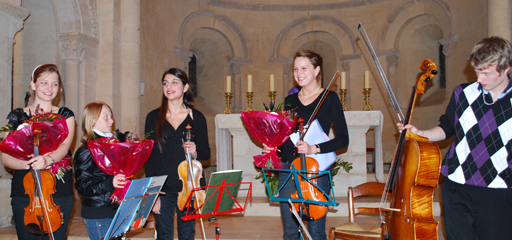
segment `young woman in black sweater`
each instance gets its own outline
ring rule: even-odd
[[[210,158],[210,151],[206,121],[204,115],[193,108],[193,100],[190,83],[186,74],[182,69],[171,68],[162,75],[162,87],[163,93],[161,106],[148,114],[146,118],[145,129],[146,134],[150,133],[148,138],[156,141],[151,155],[145,165],[146,177],[168,175],[167,179],[161,190],[167,194],[159,196],[153,208],[156,223],[157,239],[173,239],[174,219],[175,211],[177,215],[178,239],[194,239],[195,229],[195,221],[182,221],[181,217],[187,215],[177,207],[178,194],[182,189],[182,182],[178,176],[178,165],[185,160],[185,148],[190,152],[194,160],[205,161]],[[187,123],[191,125],[193,132],[192,141],[184,142]],[[201,179],[201,186],[205,186],[204,175]]]

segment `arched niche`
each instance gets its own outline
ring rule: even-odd
[[[209,28],[198,28],[192,35],[190,44],[188,47],[189,51],[193,52],[196,57],[197,81],[195,88],[198,98],[202,100],[216,113],[222,113],[225,107],[223,104],[218,104],[219,99],[224,96],[225,88],[225,81],[226,75],[231,75],[230,65],[227,59],[232,58],[233,50],[229,41],[223,34],[215,29]]]
[[[356,59],[360,58],[360,54],[357,49],[354,36],[347,25],[338,19],[330,16],[319,16],[316,15],[297,19],[289,24],[280,31],[274,45],[272,56],[269,61],[283,64],[283,79],[290,79],[290,81],[283,81],[283,95],[286,96],[288,91],[293,85],[293,77],[291,73],[293,62],[293,55],[297,50],[309,48],[314,48],[316,51],[323,52],[322,46],[331,50],[322,55],[324,59],[324,64],[328,63],[324,67],[324,77],[327,83],[335,70],[343,70],[343,64],[339,59]],[[335,63],[334,68],[329,65]],[[334,58],[330,60],[332,55]]]
[[[178,35],[177,48],[187,50],[189,45],[201,32],[197,32],[196,30],[209,28],[214,29],[223,34],[229,41],[232,50],[233,58],[249,59],[249,54],[248,47],[244,36],[239,26],[231,19],[225,16],[217,14],[211,11],[198,11],[192,13],[184,19],[180,27]]]
[[[232,101],[234,111],[240,111],[242,103],[242,95],[241,70],[243,65],[250,63],[250,56],[246,39],[240,27],[231,19],[223,15],[219,15],[211,11],[205,10],[191,13],[183,21],[179,30],[176,51],[181,57],[185,67],[187,69],[189,58],[193,53],[198,57],[197,62],[198,66],[197,70],[199,74],[204,69],[209,69],[213,68],[210,64],[224,66],[229,66],[226,71],[222,71],[223,67],[214,72],[210,72],[208,78],[212,78],[218,90],[226,88],[218,88],[218,86],[225,86],[225,80],[227,75],[232,76],[232,91],[234,95]],[[219,51],[220,55],[214,56],[214,58],[203,58],[199,55],[207,54],[206,50],[200,53],[194,52],[200,49],[208,50],[196,44],[198,41],[210,44],[211,46],[218,44],[219,49],[209,49],[213,51]],[[216,95],[215,103],[224,94]],[[210,59],[207,61],[200,61],[203,59]],[[216,58],[219,61],[211,61]]]
[[[321,55],[323,62],[323,68],[322,70],[323,76],[321,84],[324,88],[327,87],[333,75],[338,69],[338,64],[336,53],[340,51],[341,46],[334,36],[329,33],[321,31],[311,31],[303,34],[296,39],[290,46],[289,52],[290,50],[289,56],[294,56],[295,52],[299,50],[311,50]],[[295,84],[292,78],[285,80],[291,82]],[[339,87],[334,87],[334,89],[340,88],[338,83],[334,83]],[[291,73],[292,68],[288,69]]]

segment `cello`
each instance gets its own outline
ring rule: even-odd
[[[180,210],[184,210],[187,206],[188,207],[192,206],[196,208],[199,214],[201,214],[201,207],[204,203],[206,194],[204,190],[196,190],[196,187],[200,186],[200,178],[202,178],[202,174],[203,170],[202,166],[200,162],[196,160],[192,160],[192,157],[187,148],[185,153],[186,157],[186,160],[181,162],[178,167],[178,171],[179,179],[183,182],[182,191],[178,195],[178,200],[177,204]],[[191,131],[192,127],[188,123],[186,127],[187,130],[185,135],[186,137],[186,141],[191,141]],[[200,223],[202,230],[202,235],[203,239],[206,239],[203,222],[202,218],[200,218]],[[189,197],[192,192],[191,201],[188,201]],[[192,203],[196,203],[193,206]]]
[[[31,172],[25,175],[23,182],[25,192],[30,198],[30,204],[25,209],[24,219],[26,230],[31,233],[42,236],[48,234],[49,239],[54,239],[53,233],[63,224],[63,216],[60,211],[60,207],[54,203],[52,196],[55,192],[56,182],[53,174],[45,170],[36,170],[31,167]],[[42,133],[40,129],[36,128],[34,131],[35,136],[34,141],[34,156],[39,156],[39,144]]]
[[[401,132],[399,140],[393,156],[393,160],[380,205],[380,214],[382,230],[381,239],[434,239],[438,239],[438,222],[434,219],[433,206],[434,191],[438,186],[441,164],[441,154],[437,144],[429,142],[427,138],[413,134],[406,129]],[[358,29],[364,41],[368,48],[382,79],[399,120],[404,126],[411,123],[415,103],[418,96],[424,94],[426,83],[431,80],[433,76],[437,74],[437,69],[435,63],[427,58],[420,63],[420,69],[424,72],[413,87],[407,110],[406,118],[402,113],[395,96],[366,33],[363,26],[359,24]],[[383,207],[387,201],[387,193],[391,193],[390,208]]]
[[[426,239],[433,240],[438,239],[438,227],[439,223],[434,219],[433,207],[434,201],[434,191],[438,187],[441,163],[441,154],[439,148],[436,143],[428,142],[427,138],[416,135],[406,129],[401,132],[397,146],[394,153],[394,157],[387,182],[386,183],[385,192],[390,192],[392,196],[389,214],[386,219],[382,221],[383,239]],[[404,125],[410,124],[412,117],[414,106],[418,96],[424,93],[426,83],[437,73],[436,65],[430,60],[426,59],[420,64],[420,68],[424,73],[416,83],[413,88],[405,118]],[[383,194],[383,203],[387,194]]]

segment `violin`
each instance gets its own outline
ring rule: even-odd
[[[191,153],[189,153],[187,148],[185,153],[186,159],[179,164],[178,168],[178,172],[179,178],[183,183],[182,190],[178,195],[178,206],[180,210],[184,210],[186,206],[187,207],[195,207],[198,211],[201,215],[201,211],[200,207],[204,204],[206,194],[204,190],[196,190],[195,191],[196,187],[200,187],[200,180],[202,177],[203,168],[201,163],[196,160],[192,160]],[[186,130],[186,141],[191,142],[191,131],[192,127],[187,123]],[[200,218],[200,222],[203,232],[203,239],[206,239],[202,218]],[[187,200],[192,192],[191,201]]]
[[[36,170],[31,167],[31,172],[25,175],[23,182],[25,192],[30,198],[30,204],[25,209],[24,221],[27,231],[33,234],[40,235],[42,236],[48,234],[50,239],[54,239],[53,234],[63,223],[63,216],[60,210],[60,206],[57,206],[54,202],[52,196],[56,191],[56,183],[55,176],[47,170]],[[41,135],[42,134],[40,129],[35,129],[34,150],[34,156],[39,156],[39,143]]]
[[[316,220],[322,218],[327,212],[329,208],[325,205],[314,204],[304,203],[293,203],[295,209],[298,209],[299,215],[304,217],[302,219],[309,220]],[[326,202],[326,198],[322,192],[316,187],[305,179],[299,175],[298,175],[302,197],[305,200],[310,200],[320,202]],[[319,171],[319,165],[317,160],[311,157],[306,157],[305,154],[300,154],[300,157],[295,159],[292,163],[297,170]],[[298,121],[300,124],[299,129],[299,133],[302,134],[303,132],[304,119],[300,117]],[[291,194],[291,198],[299,199],[300,197],[297,191]],[[314,173],[306,173],[305,175],[309,178],[314,176]],[[316,185],[317,181],[315,177],[309,180]]]

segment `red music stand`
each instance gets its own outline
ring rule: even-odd
[[[218,222],[214,215],[233,213],[239,213],[244,211],[246,207],[248,199],[252,203],[252,182],[240,182],[225,184],[226,179],[223,179],[221,184],[201,187],[192,189],[190,194],[185,205],[186,206],[183,210],[186,214],[186,216],[180,218],[184,221],[210,216],[208,221],[215,220],[216,222],[216,239],[219,239],[220,228],[218,226]],[[212,194],[208,194],[205,199],[204,203],[199,206],[199,209],[202,209],[204,205],[210,201],[215,201],[215,206],[212,212],[204,213],[199,213],[198,209],[191,209],[190,202],[195,191],[205,189],[209,189],[207,188],[213,189]],[[245,202],[243,206],[237,201],[233,195],[227,188],[228,186],[237,185],[242,185],[247,183],[249,186],[247,196]],[[226,192],[229,194],[229,199],[233,201],[233,206],[228,210],[218,210],[223,196]],[[213,199],[213,198],[217,192],[216,199]]]

